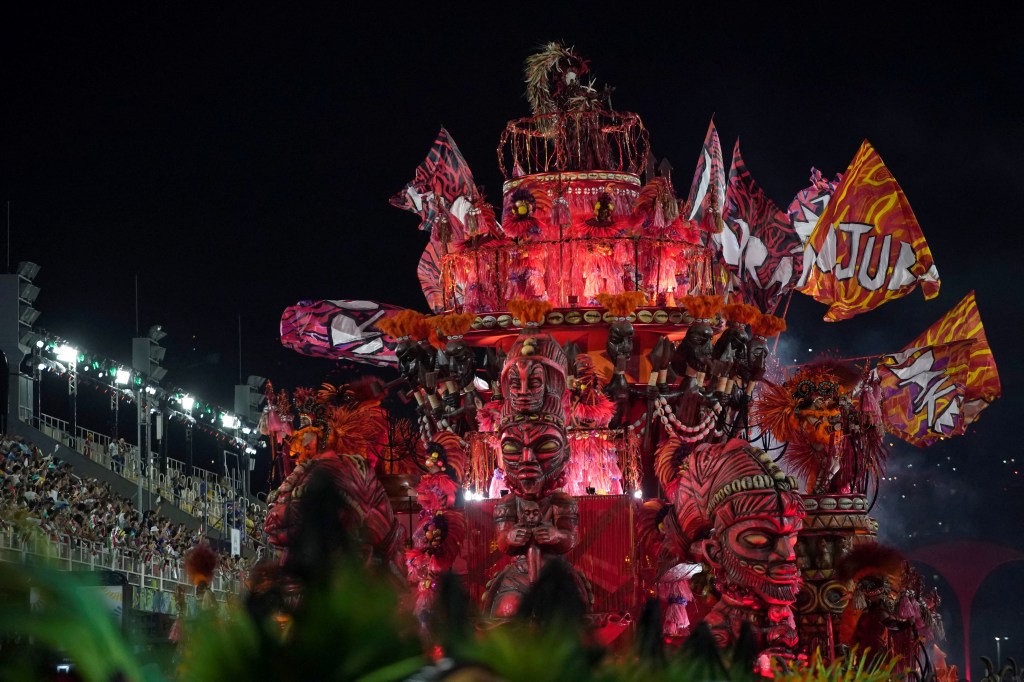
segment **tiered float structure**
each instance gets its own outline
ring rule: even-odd
[[[899,218],[871,213],[877,200],[860,194],[880,191],[905,204],[902,192],[866,142],[846,174],[828,182],[818,172],[783,212],[755,186],[736,148],[728,177],[713,124],[708,130],[688,195],[677,196],[670,177],[658,173],[640,116],[613,110],[606,93],[584,83],[590,67],[571,50],[552,43],[526,61],[531,117],[508,122],[497,152],[505,180],[500,209],[488,205],[448,132],[443,130],[415,177],[391,202],[418,214],[429,237],[418,270],[429,313],[361,300],[302,302],[282,317],[282,341],[302,353],[397,367],[397,379],[272,396],[264,429],[275,443],[281,487],[272,500],[267,532],[286,551],[291,500],[314,470],[326,471],[353,500],[352,524],[366,526],[367,552],[407,580],[426,631],[440,574],[455,569],[491,623],[514,615],[537,577],[551,561],[569,566],[591,623],[607,640],[627,631],[646,599],[661,599],[666,638],[685,639],[695,622],[706,621],[723,647],[750,624],[766,661],[868,645],[909,660],[937,626],[937,598],[892,551],[876,544],[870,505],[884,472],[886,431],[920,444],[958,434],[998,392],[998,377],[978,321],[969,331],[945,323],[872,366],[832,360],[784,370],[771,358],[772,339],[786,328],[775,309],[794,289],[830,304],[834,320],[850,316],[921,286],[929,298],[938,290],[937,274],[908,204]],[[397,477],[416,491],[420,515],[408,541],[385,492]],[[416,415],[406,422],[384,408],[386,396],[399,396]],[[876,243],[885,248],[855,279],[847,274]],[[941,355],[939,341],[959,348],[956,357]]]

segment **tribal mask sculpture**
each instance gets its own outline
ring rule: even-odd
[[[759,648],[779,653],[788,653],[798,642],[792,610],[801,582],[794,549],[804,514],[801,498],[796,491],[796,481],[779,469],[768,455],[737,438],[722,444],[701,444],[679,467],[677,476],[664,482],[673,502],[682,542],[689,555],[679,559],[701,561],[710,567],[716,590],[721,597],[706,618],[718,643],[725,647],[735,642],[743,622],[752,623]]]

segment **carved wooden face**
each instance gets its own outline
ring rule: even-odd
[[[538,499],[548,494],[561,484],[569,454],[564,431],[556,425],[542,421],[527,421],[508,426],[501,433],[501,451],[504,464],[505,480],[511,490],[524,499]]]
[[[617,321],[610,325],[606,345],[606,351],[610,358],[615,358],[620,356],[627,357],[632,356],[634,329],[632,324],[627,321]]]
[[[396,355],[400,375],[414,385],[418,385],[421,367],[430,370],[430,358],[428,353],[420,343],[410,342],[405,342],[396,347]]]
[[[508,385],[503,387],[513,410],[517,413],[536,414],[542,409],[545,392],[545,369],[541,363],[529,358],[520,358],[508,369],[505,379]]]
[[[711,358],[713,346],[712,341],[714,333],[710,325],[704,322],[695,322],[688,329],[686,335],[677,348],[672,359],[673,369],[680,374],[685,373],[686,368],[689,367],[697,371],[706,371]]]
[[[798,532],[802,526],[801,516],[780,511],[772,512],[766,510],[759,515],[742,517],[726,527],[708,542],[708,558],[727,592],[731,590],[745,601],[787,605],[794,603],[801,581],[795,550]]]
[[[475,375],[476,365],[476,356],[472,349],[463,342],[448,343],[446,350],[449,362],[449,369],[451,377],[455,379],[460,388],[466,388],[471,384]]]

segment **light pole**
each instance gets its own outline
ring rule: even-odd
[[[68,368],[68,393],[71,404],[71,413],[72,411],[70,426],[71,448],[77,450],[77,372],[78,350],[72,346],[64,345],[56,349],[56,358],[58,361],[66,364]]]
[[[1006,642],[1010,638],[1003,636],[1004,637],[997,636],[993,639],[995,639],[997,650],[997,659],[996,663],[997,671],[1001,668],[1001,642]]]

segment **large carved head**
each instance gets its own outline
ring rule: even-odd
[[[564,426],[555,422],[549,415],[540,415],[549,419],[530,419],[539,415],[519,415],[526,418],[514,422],[502,429],[500,439],[501,456],[504,466],[504,479],[510,490],[524,499],[535,500],[544,497],[564,484],[565,471],[569,460],[569,450]]]
[[[795,543],[805,514],[795,479],[786,475],[767,454],[739,439],[725,443],[698,447],[683,466],[675,493],[678,521],[696,556],[706,561],[715,572],[716,584],[722,593],[734,603],[752,607],[793,605],[800,585],[800,574],[795,562]]]
[[[499,380],[501,392],[506,399],[502,412],[503,421],[515,414],[535,414],[546,413],[558,416],[560,424],[565,422],[564,403],[567,387],[567,361],[563,350],[551,336],[533,331],[526,331],[517,338],[509,352]]]

